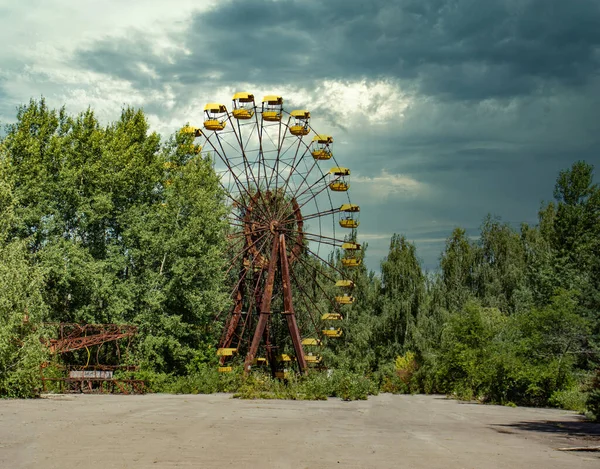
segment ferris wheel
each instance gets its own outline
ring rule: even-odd
[[[343,306],[354,303],[350,270],[360,265],[360,245],[356,240],[359,206],[351,203],[349,196],[351,170],[338,164],[333,153],[333,136],[315,132],[310,124],[311,114],[306,110],[285,110],[282,96],[268,95],[258,104],[252,93],[242,92],[234,94],[231,109],[217,102],[205,105],[203,129],[187,126],[181,129],[193,139],[189,149],[191,153],[210,155],[230,206],[228,217],[228,279],[231,285],[231,307],[216,315],[223,327],[218,349],[220,372],[232,372],[232,364],[243,359],[245,374],[255,366],[269,367],[273,375],[281,378],[295,368],[303,374],[310,366],[324,367],[319,349],[343,334]],[[337,261],[332,254],[336,248],[344,254]]]

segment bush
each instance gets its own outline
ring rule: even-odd
[[[35,397],[41,392],[40,372],[39,365],[47,359],[47,351],[40,342],[39,324],[46,314],[47,307],[43,300],[41,293],[44,278],[43,272],[31,263],[26,254],[26,244],[22,242],[14,242],[3,246],[0,238],[0,397]]]
[[[144,380],[148,392],[178,394],[208,394],[218,392],[234,392],[238,390],[241,382],[241,374],[240,370],[235,370],[231,373],[219,373],[215,368],[208,365],[202,365],[195,368],[195,370],[185,375],[178,375],[162,373],[146,370],[133,373],[129,377]]]
[[[600,389],[594,389],[589,393],[586,404],[587,409],[590,413],[593,420],[600,423]]]
[[[343,370],[334,370],[331,375],[333,389],[332,396],[340,398],[347,401],[352,400],[366,400],[369,395],[374,395],[378,394],[378,389],[374,382],[367,377],[358,374]]]
[[[295,393],[290,391],[282,381],[272,378],[265,373],[257,373],[251,374],[243,380],[237,391],[233,397],[244,399],[296,399]]]
[[[551,396],[549,400],[549,404],[554,407],[557,407],[562,409],[576,411],[582,413],[586,411],[586,400],[588,396],[578,388],[570,388],[570,389],[559,391],[555,391]]]
[[[292,376],[284,381],[273,379],[268,374],[254,373],[243,380],[234,397],[245,399],[280,399],[303,400],[325,400],[329,397],[338,397],[344,400],[365,400],[369,395],[377,394],[378,390],[374,382],[364,376],[344,370],[336,370],[329,373],[321,372],[312,372],[305,376]]]
[[[382,392],[388,392],[396,394],[403,393],[409,393],[417,388],[414,379],[414,375],[418,368],[415,354],[408,350],[404,355],[398,356],[394,362],[394,366],[386,365],[381,367],[379,375],[379,387]]]
[[[389,362],[388,364],[382,365],[375,375],[374,380],[380,391],[385,393],[402,394],[411,393],[410,382],[407,382],[405,378],[400,376],[394,364]]]
[[[586,407],[589,413],[591,418],[595,421],[600,422],[600,369],[598,369],[592,381],[589,394],[586,403]]]

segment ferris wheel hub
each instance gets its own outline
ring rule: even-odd
[[[280,226],[280,222],[277,220],[273,220],[272,222],[271,220],[270,226],[269,228],[272,234],[276,234],[279,230]]]

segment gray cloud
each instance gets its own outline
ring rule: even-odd
[[[600,4],[594,0],[563,2],[556,0],[492,0],[484,2],[473,0],[440,1],[404,0],[392,2],[384,0],[368,2],[359,1],[261,0],[250,2],[236,0],[221,3],[208,12],[196,14],[181,38],[190,54],[179,54],[173,64],[150,52],[137,33],[127,38],[107,38],[78,53],[76,60],[94,70],[136,82],[140,86],[148,86],[148,77],[139,71],[138,63],[144,63],[158,74],[157,80],[164,83],[197,84],[212,81],[228,84],[241,82],[280,83],[301,83],[323,79],[354,79],[382,77],[402,80],[423,94],[454,99],[477,100],[525,95],[554,83],[566,86],[580,86],[587,82],[600,63]]]
[[[597,116],[600,105],[600,3],[596,0],[395,0],[260,0],[250,1],[221,1],[205,12],[190,12],[189,21],[169,38],[182,49],[157,49],[154,31],[144,26],[124,34],[108,35],[83,44],[70,58],[72,68],[100,73],[112,79],[126,81],[144,100],[144,107],[157,121],[183,123],[190,120],[191,95],[209,102],[218,88],[285,88],[315,103],[310,112],[336,137],[336,157],[361,177],[375,177],[383,171],[412,179],[428,190],[391,192],[375,198],[363,193],[360,229],[371,236],[369,266],[376,269],[390,242],[383,236],[400,231],[416,241],[425,265],[434,268],[445,238],[454,226],[464,226],[472,236],[488,211],[518,225],[520,221],[534,222],[541,199],[550,199],[556,173],[580,158],[600,164],[600,127]],[[391,97],[370,87],[368,105],[344,114],[350,104],[340,102],[324,103],[311,97],[324,94],[327,80],[341,85],[386,83],[406,97],[407,107],[396,113],[380,113]],[[173,96],[168,107],[163,100],[165,95]]]

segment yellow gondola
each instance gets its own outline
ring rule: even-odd
[[[350,288],[354,288],[355,285],[353,281],[351,280],[347,280],[343,279],[345,280],[338,280],[335,285],[337,287],[343,287]]]
[[[329,160],[332,156],[331,146],[333,142],[333,137],[328,135],[323,134],[319,134],[314,137],[311,144],[311,154],[315,160]]]
[[[290,114],[295,120],[295,124],[289,128],[291,134],[298,136],[303,136],[309,134],[310,130],[308,123],[310,118],[310,112],[306,110],[293,110]]]
[[[339,192],[343,192],[348,191],[349,187],[349,184],[345,182],[340,181],[330,182],[329,186],[332,191]]]
[[[233,348],[219,348],[217,351],[217,356],[231,356],[235,353],[237,353],[237,349]]]
[[[351,218],[346,218],[344,219],[339,220],[339,225],[343,228],[348,228],[353,229],[358,227],[360,222]]]
[[[283,105],[283,98],[280,96],[272,95],[268,95],[263,98],[262,103],[262,116],[263,120],[268,121],[279,121],[281,120]]]
[[[321,345],[321,341],[319,339],[311,338],[307,338],[302,340],[302,345],[307,346],[319,346]]]
[[[341,192],[346,192],[349,188],[349,184],[342,179],[341,181],[339,178],[343,178],[350,175],[350,169],[341,167],[335,167],[330,169],[329,173],[337,178],[328,185],[332,191]]]
[[[186,125],[187,126],[182,127],[180,132],[182,133],[194,135],[195,138],[200,137],[202,134],[201,129],[194,127]]]
[[[286,379],[289,377],[289,373],[286,371],[279,371],[275,372],[275,377],[281,379]]]
[[[342,249],[350,251],[356,251],[361,249],[361,247],[359,243],[351,242],[347,242],[342,244]]]
[[[254,115],[254,107],[255,109],[254,100],[254,95],[250,93],[244,92],[237,92],[233,97],[233,109],[232,113],[234,118],[242,120],[246,120],[252,118]]]
[[[330,329],[322,330],[323,335],[329,337],[341,337],[342,335],[342,331],[340,328],[336,329],[332,329],[334,328]]]
[[[280,362],[288,362],[292,361],[292,357],[290,355],[286,354],[281,354],[276,357],[276,360]]]
[[[321,356],[309,355],[305,355],[305,359],[307,363],[312,363],[316,364],[321,363],[322,359],[322,357]]]
[[[349,176],[350,174],[350,170],[349,168],[339,167],[335,167],[330,169],[329,173],[335,176],[340,177]]]
[[[358,205],[352,204],[343,204],[342,206],[341,204],[339,211],[342,212],[351,213],[355,213],[360,211],[360,207]]]
[[[342,315],[339,313],[326,313],[322,315],[321,320],[342,320]]]
[[[361,265],[361,259],[353,258],[342,258],[341,261],[343,266],[348,268],[357,267]]]
[[[204,107],[205,117],[204,126],[207,130],[218,131],[225,129],[226,124],[225,120],[227,112],[226,108],[223,104],[215,103],[209,103]]]
[[[355,299],[354,297],[345,295],[343,296],[336,296],[335,298],[337,303],[340,304],[344,305],[345,304],[350,304],[354,303]]]
[[[253,362],[253,365],[264,365],[268,364],[268,363],[267,359],[262,357],[257,357],[259,358],[255,358]]]
[[[226,372],[230,372],[232,371],[232,367],[230,366],[221,366],[223,367],[218,367],[218,372],[222,373]]]

